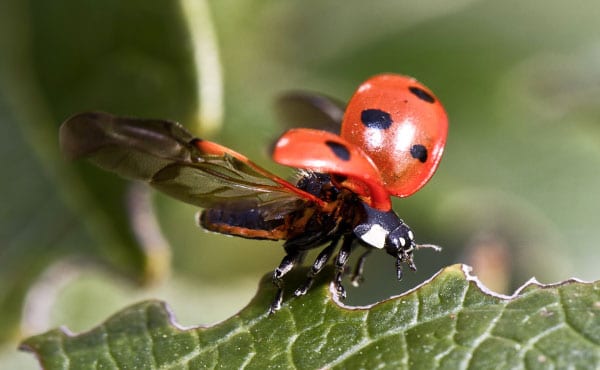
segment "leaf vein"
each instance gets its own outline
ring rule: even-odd
[[[156,348],[153,336],[152,335],[150,329],[150,325],[149,321],[150,321],[148,310],[149,311],[150,307],[148,306],[147,305],[143,311],[144,327],[144,333],[145,333],[151,347],[151,351],[152,355],[151,354],[150,359],[152,362],[152,368],[157,368],[158,366],[156,352]]]
[[[248,352],[239,368],[241,369],[245,369],[250,363],[255,356],[256,354],[256,350],[254,349],[249,351]]]
[[[100,325],[99,328],[102,332],[104,337],[107,350],[109,357],[117,368],[119,367],[119,363],[114,353],[113,352],[112,343],[110,339],[110,332],[107,330],[106,325]]]
[[[560,306],[560,313],[561,311],[564,322],[575,334],[594,347],[596,347],[600,344],[595,342],[590,338],[579,331],[571,322],[569,316],[566,311],[564,307],[568,307],[564,299],[562,291],[558,289],[558,294]]]
[[[292,314],[289,316],[291,317],[291,321],[293,325],[293,331],[295,334],[291,335],[289,339],[286,346],[286,356],[290,365],[290,366],[294,364],[294,360],[292,354],[292,348],[300,334],[298,330],[298,326],[294,315]]]
[[[564,328],[568,328],[567,324],[561,323],[545,330],[532,337],[526,342],[522,345],[519,351],[519,358],[524,361],[526,353],[534,347],[540,339],[560,329]]]
[[[61,336],[59,340],[59,346],[61,354],[64,358],[66,362],[65,364],[65,368],[70,368],[70,359],[67,354],[67,352],[65,349],[64,344],[65,336]]]
[[[473,355],[484,341],[492,336],[491,332],[495,329],[496,325],[502,316],[504,311],[505,306],[504,308],[497,311],[497,315],[491,319],[488,326],[482,333],[479,337],[475,338],[470,347],[466,352],[466,356],[463,360],[461,364],[458,368],[465,369],[469,369],[471,366],[471,362],[473,358]]]
[[[438,354],[434,357],[435,363],[435,367],[439,368],[442,360],[458,346],[456,340],[456,336],[458,332],[457,328],[458,322],[458,313],[454,312],[449,314],[452,316],[452,332],[447,336],[452,338],[452,345],[448,347],[448,349]],[[463,290],[461,295],[460,302],[457,307],[457,310],[464,309],[465,307],[465,302],[466,298],[470,285],[466,284]]]

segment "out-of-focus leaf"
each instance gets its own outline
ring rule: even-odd
[[[355,308],[339,306],[331,300],[329,288],[322,281],[304,297],[292,299],[275,315],[270,316],[265,312],[274,292],[269,276],[264,277],[255,300],[237,315],[215,326],[184,329],[176,325],[172,316],[163,303],[156,301],[143,302],[121,311],[96,328],[86,333],[74,335],[64,330],[55,330],[26,340],[21,348],[34,352],[44,367],[51,368],[84,368],[91,365],[112,368],[200,368],[224,366],[234,368],[266,368],[279,367],[314,368],[403,368],[420,369],[449,368],[596,368],[600,363],[600,284],[572,281],[546,286],[531,281],[512,297],[494,295],[481,287],[465,266],[455,265],[442,271],[431,280],[415,290],[369,307]],[[296,273],[296,281],[304,275]]]
[[[45,170],[28,148],[6,107],[5,101],[0,98],[0,157],[13,159],[4,163],[2,169],[5,180],[0,183],[0,192],[2,196],[2,205],[0,209],[0,311],[3,317],[0,321],[0,341],[17,334],[21,305],[30,283],[35,279],[37,274],[53,260],[69,253],[77,252],[80,246],[92,245],[92,241],[82,230],[79,221],[62,201],[59,192],[46,174]]]
[[[15,332],[22,301],[30,282],[54,260],[74,255],[102,262],[140,281],[150,280],[164,274],[168,253],[163,250],[143,250],[132,233],[125,204],[128,188],[123,181],[85,166],[67,163],[58,150],[58,127],[65,118],[77,112],[92,109],[109,109],[131,115],[166,117],[180,121],[193,116],[196,106],[196,90],[191,49],[186,48],[189,37],[177,2],[109,1],[99,3],[72,1],[53,3],[38,0],[24,1],[7,0],[0,7],[0,120],[0,140],[3,174],[8,181],[3,181],[0,235],[0,311],[5,319],[0,326],[0,339]]]

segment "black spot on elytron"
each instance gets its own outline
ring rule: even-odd
[[[427,149],[424,145],[416,144],[411,147],[410,152],[412,157],[419,160],[419,161],[423,163],[426,162],[428,155]]]
[[[350,152],[346,146],[340,143],[334,141],[328,140],[325,143],[332,151],[338,158],[344,161],[348,161],[350,158]]]
[[[196,146],[199,143],[203,141],[204,140],[199,138],[195,138],[191,140],[190,140],[189,144],[194,145],[192,146]]]
[[[433,103],[435,102],[435,98],[430,94],[424,90],[416,86],[410,86],[409,88],[410,92],[422,100],[429,103]]]
[[[377,109],[366,109],[361,112],[361,120],[364,125],[369,128],[383,129],[387,129],[393,124],[390,114],[384,111]]]

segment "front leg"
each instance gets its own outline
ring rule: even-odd
[[[397,257],[395,265],[396,267],[397,280],[402,280],[403,274],[402,266],[403,262],[403,261],[402,257]]]
[[[364,279],[363,276],[364,270],[364,266],[367,258],[373,249],[372,248],[368,248],[359,258],[356,264],[354,272],[351,278],[351,282],[353,286],[357,287],[361,284]]]
[[[396,262],[397,280],[401,280],[403,276],[402,265],[405,262],[412,271],[416,271],[417,269],[413,259],[413,253],[414,249],[410,248],[412,249],[406,250],[402,250],[398,255]]]
[[[344,236],[342,245],[338,254],[335,261],[336,273],[334,282],[336,289],[337,294],[339,299],[344,300],[346,297],[346,292],[342,284],[342,281],[345,271],[346,264],[348,260],[352,250],[352,245],[354,241],[354,234],[348,234]]]

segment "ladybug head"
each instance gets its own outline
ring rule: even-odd
[[[387,211],[381,211],[363,204],[365,215],[364,219],[353,229],[354,233],[362,243],[368,246],[380,249],[384,249],[391,255],[395,257],[404,259],[409,256],[416,247],[412,230],[399,218],[393,210]]]
[[[395,257],[408,258],[417,247],[414,239],[414,235],[410,227],[399,219],[400,224],[388,234],[386,244],[385,246],[387,253]]]

